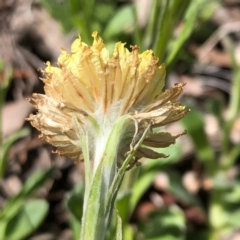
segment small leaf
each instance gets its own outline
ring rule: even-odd
[[[37,200],[33,200],[26,202],[26,203],[23,207],[8,223],[6,229],[5,235],[7,240],[14,240],[18,239],[18,240],[22,239],[30,234],[39,227],[39,226],[42,222],[46,216],[48,211],[49,206],[47,202],[44,200],[39,199]]]

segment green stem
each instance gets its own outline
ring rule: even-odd
[[[228,169],[228,168],[232,166],[232,163],[236,160],[231,158],[236,156],[231,154],[230,141],[230,136],[233,126],[233,125],[237,118],[240,112],[240,70],[238,64],[234,55],[235,50],[234,52],[233,44],[230,39],[226,37],[224,40],[224,42],[229,51],[231,57],[233,69],[233,76],[231,92],[230,97],[231,95],[230,102],[228,108],[228,117],[224,125],[222,143],[222,149],[223,149],[220,163],[222,168]]]
[[[105,151],[103,152],[101,160],[94,173],[92,173],[90,177],[87,174],[90,174],[90,172],[86,172],[86,178],[86,179],[91,178],[90,185],[86,185],[84,200],[84,209],[83,213],[81,231],[81,235],[80,239],[83,240],[87,239],[90,240],[104,240],[106,232],[111,217],[112,209],[112,205],[114,207],[115,197],[112,198],[112,202],[111,207],[106,206],[106,199],[108,199],[109,191],[112,185],[112,183],[117,173],[117,151],[122,138],[122,134],[127,125],[129,125],[132,120],[130,116],[122,116],[113,127],[106,144]],[[111,192],[114,194],[114,191]]]
[[[3,144],[3,140],[2,129],[2,115],[3,107],[5,99],[5,88],[4,90],[2,86],[1,86],[2,84],[0,83],[1,84],[0,87],[0,149]]]

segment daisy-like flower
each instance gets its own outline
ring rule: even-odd
[[[167,132],[158,131],[161,127],[181,119],[188,111],[176,100],[183,90],[184,84],[180,83],[163,92],[165,73],[165,65],[159,66],[157,58],[150,49],[140,54],[138,46],[133,46],[131,51],[124,47],[125,43],[117,42],[112,56],[110,57],[101,37],[95,31],[92,35],[94,39],[92,47],[85,44],[80,37],[72,44],[71,55],[63,49],[58,59],[58,67],[53,67],[48,61],[46,69],[42,70],[44,74],[45,94],[34,94],[30,101],[38,110],[37,115],[31,115],[28,119],[41,133],[40,137],[57,148],[56,153],[73,159],[85,161],[85,188],[81,235],[82,240],[104,239],[105,234],[110,220],[117,192],[120,187],[125,171],[139,164],[139,160],[144,157],[154,159],[166,157],[155,149],[166,147],[174,143],[177,138],[184,133],[174,136]]]
[[[155,132],[154,129],[179,120],[186,114],[187,110],[176,100],[181,93],[184,84],[180,83],[163,92],[165,73],[165,65],[159,66],[157,58],[150,49],[140,54],[138,46],[132,46],[132,52],[124,47],[124,43],[117,43],[112,57],[110,57],[101,37],[95,31],[92,35],[94,39],[92,47],[85,44],[80,37],[73,42],[70,55],[63,49],[58,60],[58,67],[53,67],[48,61],[46,69],[42,71],[46,77],[42,79],[45,84],[45,95],[39,94],[33,94],[33,98],[28,100],[38,109],[37,115],[30,115],[28,121],[42,133],[40,137],[57,148],[56,153],[77,160],[83,160],[82,149],[74,117],[80,125],[89,136],[89,154],[96,168],[102,158],[109,135],[116,121],[123,115],[128,115],[135,119],[138,126],[137,134],[133,135],[133,128],[129,125],[122,134],[123,139],[116,150],[118,164],[120,164],[133,141],[133,137],[139,138],[147,124],[151,124],[150,130],[144,140],[142,145],[137,151],[132,162],[137,163],[142,157],[151,158],[166,157],[154,151],[154,148],[166,147],[175,142],[175,139],[182,134],[174,136],[166,132]]]

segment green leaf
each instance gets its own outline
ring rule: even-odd
[[[180,35],[175,39],[171,45],[171,49],[170,53],[169,53],[166,61],[167,65],[168,66],[172,64],[183,45],[190,36],[194,28],[195,22],[198,15],[200,3],[205,0],[196,1],[196,0],[195,1],[191,1],[191,3],[187,10],[187,11],[184,17],[184,23],[183,28]]]
[[[30,197],[32,193],[41,187],[42,187],[46,180],[52,177],[54,172],[54,169],[42,170],[36,173],[30,177],[24,185],[20,193],[16,196],[9,200],[7,204],[2,211],[0,217],[0,223],[1,225],[1,221],[7,221],[16,215],[19,210],[24,204],[27,198]],[[1,238],[1,233],[0,236]]]
[[[73,240],[79,240],[81,233],[81,223],[74,215],[70,214],[69,219],[69,223],[72,230],[73,238]]]
[[[228,212],[219,200],[220,199],[215,199],[215,201],[211,203],[209,214],[209,219],[211,226],[214,230],[219,230],[224,229],[227,225],[228,222],[231,217]],[[221,194],[218,194],[218,197],[221,197]]]
[[[223,198],[227,203],[232,204],[237,204],[237,205],[239,204],[240,194],[240,187],[239,182],[240,181],[236,182],[234,187],[231,188],[229,192],[224,195]]]
[[[82,217],[83,207],[82,209],[83,204],[84,190],[84,186],[82,185],[77,185],[68,195],[66,201],[66,203],[67,207],[70,211],[79,221],[80,222]]]
[[[168,208],[157,211],[150,213],[148,217],[148,221],[144,222],[145,223],[140,224],[140,228],[145,240],[155,240],[159,239],[168,240],[183,240],[185,235],[186,229],[185,218],[184,214],[181,209],[177,206],[173,205]]]
[[[92,184],[89,186],[91,187],[88,191],[88,196],[84,196],[84,206],[82,222],[81,231],[81,240],[87,239],[91,240],[96,239],[97,235],[99,239],[104,239],[104,237],[106,230],[106,221],[104,213],[104,198],[105,184],[103,181],[104,164],[102,163],[105,161],[101,161],[94,175],[93,174]],[[85,195],[86,195],[86,191],[85,190]]]
[[[235,161],[237,161],[240,154],[240,149],[239,145],[234,145],[236,146],[233,146],[230,150],[228,154],[228,162],[225,164],[229,167],[235,166],[234,165]]]
[[[232,231],[232,229],[239,229],[240,227],[240,221],[239,223],[240,215],[240,210],[238,209],[235,210],[237,211],[228,211],[228,223],[230,226]]]
[[[231,91],[230,97],[231,95],[229,106],[228,121],[231,122],[232,122],[237,119],[238,114],[239,116],[240,108],[240,71],[239,64],[235,55],[235,51],[236,51],[233,46],[234,46],[233,42],[229,39],[231,38],[226,38],[225,40],[226,46],[227,46],[231,57],[233,69],[234,70],[233,75],[233,79]]]
[[[37,200],[32,200],[25,203],[21,210],[17,212],[17,213],[7,224],[5,235],[5,239],[8,240],[14,240],[18,239],[18,240],[22,239],[30,234],[39,227],[42,222],[46,216],[48,211],[49,207],[48,203],[44,200],[39,199]]]
[[[211,147],[204,129],[204,122],[202,114],[199,111],[195,110],[191,110],[191,112],[189,113],[181,120],[188,133],[192,140],[195,146],[197,153],[198,157],[203,163],[208,173],[208,174],[212,176],[216,168],[215,157],[213,149]]]
[[[147,172],[143,175],[141,175],[137,181],[134,184],[132,188],[132,195],[130,201],[129,211],[129,215],[133,212],[137,204],[142,196],[147,190],[151,185],[154,179],[158,172],[158,170],[154,170],[156,171],[151,171]]]
[[[158,34],[156,36],[153,49],[154,49],[155,55],[159,57],[159,62],[164,62],[166,51],[167,53],[167,45],[170,41],[172,37],[174,29],[176,24],[182,17],[187,8],[190,1],[191,0],[184,0],[186,1],[178,0],[168,0],[164,1],[161,1],[161,12],[159,12],[158,24],[157,25],[159,26],[156,26]]]
[[[154,0],[156,1],[152,1],[150,11],[148,20],[146,24],[146,29],[145,33],[143,37],[143,47],[147,49],[152,48],[154,37],[158,35],[156,34],[160,34],[157,30],[156,32],[157,26],[157,20],[161,17],[159,11],[161,3],[162,2],[158,1]]]
[[[53,17],[59,21],[65,31],[69,31],[73,29],[74,27],[73,18],[74,14],[76,14],[71,8],[69,1],[62,1],[61,3],[56,1],[41,0],[41,3],[44,7],[51,15]]]
[[[233,70],[233,78],[230,96],[230,100],[228,108],[228,113],[224,126],[223,132],[222,149],[223,155],[222,153],[223,158],[227,157],[227,161],[222,162],[222,166],[225,166],[225,168],[230,168],[232,163],[234,163],[235,159],[233,159],[234,155],[231,154],[231,158],[229,160],[228,156],[231,148],[230,137],[231,132],[233,125],[235,121],[238,117],[240,112],[240,80],[239,82],[240,76],[240,69],[235,54],[234,44],[233,43],[230,39],[230,37],[225,37],[223,40],[225,46],[228,48],[230,57],[231,57]]]
[[[131,191],[129,190],[123,190],[125,191],[120,191],[117,196],[116,205],[116,207],[118,211],[118,213],[122,220],[123,226],[126,222],[127,223],[129,215],[129,202],[131,195]]]
[[[114,15],[115,9],[115,4],[109,3],[104,3],[98,2],[98,4],[96,6],[94,14],[94,19],[95,17],[97,21],[101,23],[109,22],[109,19]],[[96,30],[98,30],[97,28]]]
[[[135,208],[137,204],[142,196],[147,190],[151,185],[156,176],[159,172],[161,169],[161,171],[172,165],[180,160],[182,155],[181,150],[182,149],[181,145],[178,141],[176,144],[172,145],[167,148],[161,149],[163,148],[156,150],[160,153],[163,153],[170,156],[167,158],[160,159],[154,160],[150,159],[142,166],[141,167],[141,171],[138,179],[134,184],[132,188],[132,195],[130,201],[129,212],[129,216]]]
[[[83,208],[84,190],[84,186],[82,185],[78,185],[67,195],[66,204],[68,209],[70,213],[69,216],[69,223],[71,227],[73,234],[73,239],[75,240],[79,240],[80,236],[80,224],[83,212]]]
[[[219,126],[224,126],[225,122],[224,124],[224,118],[223,113],[222,115],[224,109],[223,105],[223,101],[220,100],[222,99],[209,99],[207,103],[207,109],[216,116],[217,120],[218,120]]]
[[[3,146],[0,146],[0,179],[2,178],[5,170],[7,160],[7,156],[10,149],[14,142],[23,137],[27,136],[29,133],[29,129],[25,128],[22,129],[16,132],[9,136],[5,142],[4,142]]]
[[[190,205],[200,205],[200,203],[196,196],[188,192],[182,184],[182,176],[175,171],[168,170],[167,172],[169,179],[169,187],[168,191],[173,195],[179,200],[183,202],[187,203]]]
[[[129,224],[125,225],[124,224],[123,231],[124,238],[122,239],[132,240],[136,239],[134,237],[136,233],[134,232],[133,227]]]
[[[113,18],[109,20],[109,22],[105,29],[105,30],[103,33],[103,38],[107,39],[113,37],[111,36],[117,35],[124,32],[129,32],[133,30],[134,23],[134,19],[133,10],[131,5],[126,5],[118,10],[115,14]]]
[[[235,184],[235,179],[231,179],[227,176],[226,171],[217,170],[219,171],[213,176],[212,177],[212,182],[214,189],[217,192],[221,192],[228,191],[232,189],[236,183]],[[217,202],[219,200],[218,198]],[[221,199],[222,201],[222,198]]]

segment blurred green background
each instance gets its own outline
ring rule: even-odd
[[[82,164],[76,164],[70,159],[62,158],[51,153],[52,147],[38,139],[38,132],[23,120],[31,113],[35,111],[25,99],[34,92],[43,93],[43,83],[38,79],[42,74],[36,70],[49,60],[55,65],[61,48],[69,50],[71,43],[79,34],[88,45],[92,43],[92,32],[97,30],[111,53],[117,41],[127,42],[125,46],[138,45],[141,51],[152,48],[160,63],[167,64],[167,73],[166,86],[169,87],[178,82],[187,82],[181,101],[191,110],[182,121],[168,126],[167,130],[174,134],[186,129],[188,134],[180,138],[175,145],[158,151],[169,154],[169,158],[156,160],[142,159],[142,166],[129,171],[124,180],[116,205],[123,222],[123,234],[125,240],[178,240],[182,239],[193,240],[240,240],[240,104],[240,61],[239,57],[240,35],[240,0],[234,0],[111,0],[43,0],[39,1],[27,0],[1,0],[0,5],[0,130],[0,240],[30,239],[35,240],[79,240],[79,223],[81,218],[84,186],[83,179],[84,169]],[[116,216],[110,225],[107,240],[115,239]]]

